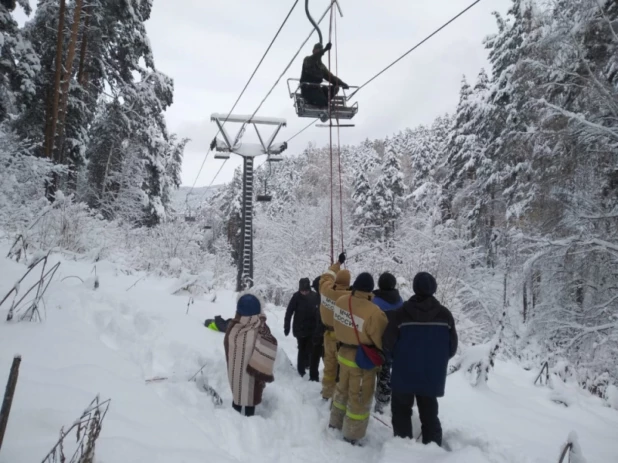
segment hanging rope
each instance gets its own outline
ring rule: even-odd
[[[328,91],[328,113],[330,125],[329,128],[329,141],[330,163],[330,254],[331,262],[334,262],[334,201],[333,162],[332,123],[332,94],[333,84],[329,82]],[[334,8],[331,8],[329,26],[329,43],[332,43],[332,36],[334,12]],[[331,51],[329,48],[328,55],[328,70],[331,71]]]
[[[345,252],[344,240],[343,221],[343,209],[342,204],[343,200],[342,189],[342,179],[341,158],[340,135],[339,118],[337,118],[337,143],[338,163],[339,185],[339,195],[340,217],[340,228],[341,240],[340,242],[341,246],[340,248],[341,252]],[[338,69],[338,49],[337,26],[337,19],[336,14],[334,19],[335,41],[335,67],[336,75],[339,76]]]
[[[289,69],[293,63],[313,34],[316,30],[315,27],[301,45],[298,50],[283,71],[274,84],[260,103],[257,108],[252,114],[250,119],[254,117],[259,110],[271,94],[274,89],[278,84],[285,74]],[[316,24],[318,25],[321,23],[328,13],[328,12],[333,10],[333,6],[336,4],[335,0],[331,0],[330,5],[322,15]],[[208,186],[212,186],[212,185],[225,165],[229,159],[229,158],[224,161],[222,165]],[[197,177],[189,193],[193,189],[201,171],[206,161],[205,157]],[[311,124],[299,132],[295,136],[299,134],[308,128]],[[297,5],[298,1],[297,0],[294,4],[292,9]],[[202,199],[206,196],[206,190],[202,196]],[[280,31],[280,30],[276,33],[275,39],[277,37]],[[286,16],[286,22],[292,10],[291,10],[287,17]],[[206,156],[207,157],[211,151],[209,150]],[[265,56],[265,54],[260,62],[262,62]],[[234,108],[230,112],[227,117],[230,115]],[[272,43],[269,48],[269,50],[272,45]],[[239,102],[237,100],[236,104]]]

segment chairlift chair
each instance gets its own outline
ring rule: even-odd
[[[335,95],[331,100],[330,111],[330,119],[329,116],[329,108],[320,107],[312,105],[306,102],[301,92],[301,84],[300,79],[291,78],[287,80],[289,96],[293,99],[296,113],[298,117],[318,119],[326,123],[329,119],[342,120],[351,120],[358,112],[358,102],[354,102],[352,105],[348,105],[349,96],[346,96],[345,90],[341,89],[342,94]],[[326,87],[329,84],[323,84],[303,83],[303,85]],[[294,82],[294,87],[290,84]],[[349,87],[353,89],[359,87]]]
[[[264,179],[264,190],[263,194],[257,194],[256,200],[259,202],[271,202],[272,200],[272,195],[268,194],[268,178],[270,178],[272,174],[272,163],[270,163],[268,167],[269,167],[269,171],[267,176]]]

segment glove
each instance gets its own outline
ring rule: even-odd
[[[328,42],[324,48],[324,52],[328,52],[332,47],[332,45],[329,41],[329,44]]]
[[[345,252],[343,252],[339,255],[338,260],[340,264],[344,264],[346,259],[346,257]]]
[[[342,81],[341,83],[341,87],[345,90],[348,90],[349,89],[349,85]]]
[[[290,332],[290,328],[288,327],[284,329],[284,335],[287,337],[288,336]]]

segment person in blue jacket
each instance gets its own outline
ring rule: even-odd
[[[391,383],[392,393],[392,423],[395,436],[412,439],[412,408],[416,399],[420,417],[423,444],[433,442],[442,446],[442,429],[438,414],[438,397],[444,397],[448,361],[456,354],[458,339],[454,319],[450,311],[439,303],[434,296],[437,289],[437,282],[431,274],[421,271],[415,277],[413,283],[414,295],[400,308],[386,314],[390,320],[383,336],[383,348],[387,357],[391,357],[393,362]]]
[[[378,282],[378,289],[373,292],[374,297],[372,302],[378,306],[382,311],[387,312],[397,309],[403,305],[403,301],[396,287],[397,283],[395,276],[388,272],[385,272],[380,275]],[[388,360],[383,364],[378,377],[375,396],[375,401],[374,412],[382,414],[391,401],[391,389],[390,385],[391,377],[391,364]]]

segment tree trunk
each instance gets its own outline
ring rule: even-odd
[[[65,14],[66,0],[60,0],[59,19],[57,39],[56,60],[56,65],[53,89],[51,93],[51,113],[47,114],[46,120],[45,135],[44,152],[46,157],[51,158],[53,154],[54,137],[57,122],[59,101],[59,91],[62,67],[62,58]]]
[[[66,116],[68,104],[70,84],[72,75],[73,63],[75,58],[78,34],[80,25],[83,0],[76,0],[72,27],[71,28],[71,36],[66,58],[64,75],[61,90],[62,94],[61,109],[59,113],[60,124],[59,131],[59,136],[60,140],[58,154],[58,161],[64,163],[64,140]]]
[[[78,75],[77,79],[79,84],[83,87],[85,87],[86,81],[86,75],[87,75],[84,71],[85,61],[85,57],[87,52],[88,42],[88,33],[90,18],[90,10],[87,5],[84,9],[84,13],[86,18],[82,34],[82,40],[81,42],[80,57]]]

